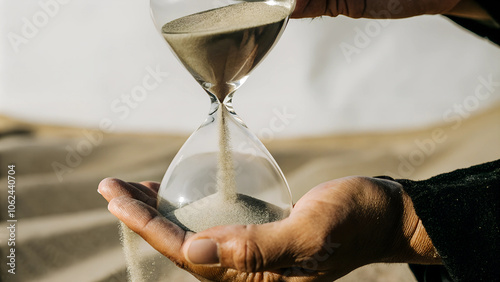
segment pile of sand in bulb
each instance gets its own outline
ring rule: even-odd
[[[218,192],[175,210],[166,211],[159,207],[160,212],[166,216],[166,218],[173,222],[185,230],[199,232],[215,226],[237,224],[261,224],[279,220],[287,216],[284,210],[274,205],[243,194],[237,194],[235,199],[228,199]]]

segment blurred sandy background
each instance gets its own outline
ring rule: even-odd
[[[95,191],[101,178],[112,176],[131,181],[152,180],[160,181],[170,161],[190,133],[200,125],[208,111],[209,98],[175,59],[152,25],[146,1],[54,1],[1,1],[0,6],[0,171],[1,265],[2,281],[125,281],[125,265],[118,237],[117,220],[106,211],[106,202]],[[341,17],[334,19],[292,20],[280,41],[265,61],[255,71],[235,96],[234,107],[252,131],[263,140],[285,173],[295,200],[320,182],[348,175],[388,175],[419,180],[450,170],[500,158],[500,49],[463,30],[441,16],[427,16],[395,21],[354,20]],[[7,166],[10,162],[16,164],[17,267],[16,275],[6,274]],[[370,265],[351,273],[342,281],[414,281],[406,265]],[[194,279],[157,257],[155,263],[165,281],[190,281]],[[150,79],[156,86],[139,95],[145,79]]]

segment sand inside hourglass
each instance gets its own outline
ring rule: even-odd
[[[245,2],[232,5],[187,16],[165,24],[162,29],[162,34],[179,59],[201,85],[210,93],[219,99],[218,119],[219,149],[217,163],[216,192],[181,207],[170,204],[159,195],[158,209],[165,216],[186,230],[198,232],[214,226],[232,224],[257,224],[275,221],[287,217],[290,209],[285,209],[253,197],[237,192],[230,136],[226,122],[230,115],[222,102],[230,93],[234,92],[250,72],[262,59],[272,47],[283,29],[290,10],[278,5],[271,5],[261,2]]]
[[[188,205],[165,214],[167,218],[185,230],[199,232],[215,226],[238,224],[261,224],[276,221],[282,219],[288,215],[288,212],[274,205],[243,194],[236,194],[235,200],[228,200],[223,198],[219,192],[218,192]]]
[[[274,44],[283,30],[289,14],[289,10],[279,5],[271,5],[261,2],[244,2],[183,17],[167,23],[162,28],[162,34],[178,58],[198,82],[207,90],[216,96],[222,102],[227,95],[235,90],[249,73],[265,56]]]

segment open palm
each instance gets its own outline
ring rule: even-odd
[[[419,221],[414,212],[411,202],[398,183],[386,180],[363,177],[349,177],[324,183],[312,189],[297,202],[288,218],[277,222],[259,225],[241,225],[219,226],[197,233],[187,232],[165,218],[155,208],[159,184],[153,182],[129,183],[114,179],[105,179],[99,185],[99,191],[109,202],[109,210],[130,228],[141,236],[156,249],[171,260],[178,266],[188,271],[201,280],[226,281],[332,281],[363,265],[375,262],[401,262],[406,261],[432,263],[438,263],[439,259],[416,253],[410,241],[414,234]]]

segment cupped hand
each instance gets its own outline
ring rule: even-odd
[[[104,179],[99,185],[98,191],[109,201],[108,209],[131,229],[141,236],[156,249],[175,263],[201,280],[224,281],[332,281],[363,265],[375,262],[394,262],[439,263],[440,259],[415,212],[410,199],[399,184],[390,180],[362,177],[349,177],[323,183],[312,189],[296,203],[289,217],[281,221],[259,225],[235,225],[214,227],[198,233],[186,232],[159,214],[155,207],[159,184],[153,182],[129,183],[116,179]]]

